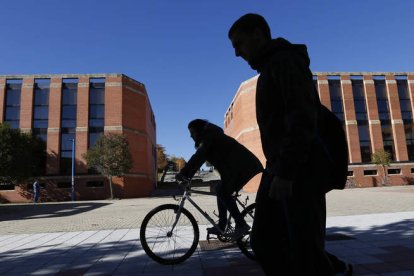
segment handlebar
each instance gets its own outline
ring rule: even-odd
[[[186,188],[190,186],[191,182],[191,178],[187,178],[187,177],[181,175],[180,178],[181,179],[176,179],[177,184],[180,186],[186,187]]]

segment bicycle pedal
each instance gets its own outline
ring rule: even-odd
[[[211,238],[212,239],[219,239],[216,237],[218,236],[214,237],[216,235],[213,234],[207,233],[207,238],[206,239],[209,244]],[[211,236],[209,235],[213,235],[213,237],[209,237]]]

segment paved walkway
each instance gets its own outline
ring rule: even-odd
[[[160,204],[174,201],[167,196],[157,198],[135,199],[112,201],[102,201],[30,204],[20,204],[0,205],[0,275],[187,275],[263,275],[258,265],[244,257],[236,247],[226,245],[221,250],[206,248],[200,245],[192,257],[181,265],[173,266],[163,266],[152,261],[143,251],[139,242],[139,226],[142,219],[149,210]],[[334,191],[328,194],[327,249],[336,255],[355,264],[355,275],[414,275],[414,186],[361,189],[351,189],[343,191]],[[193,198],[210,212],[215,208],[215,198],[210,196],[198,196]],[[200,226],[200,238],[204,239],[206,226]],[[206,223],[198,216],[201,225]],[[251,202],[255,196],[250,194]]]

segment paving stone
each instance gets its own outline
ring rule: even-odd
[[[167,202],[175,202],[170,198],[161,198],[87,202],[42,204],[35,209],[29,204],[10,206],[1,205],[2,211],[13,210],[13,213],[0,212],[0,275],[20,275],[24,274],[39,275],[151,275],[173,276],[182,275],[188,276],[211,275],[263,275],[260,266],[246,258],[234,244],[214,243],[209,248],[205,246],[205,229],[209,226],[201,215],[197,215],[193,207],[189,208],[199,221],[201,243],[191,258],[180,265],[170,266],[160,265],[149,258],[143,250],[139,240],[139,227],[143,218],[150,209]],[[402,188],[385,187],[387,188],[341,190],[328,193],[327,250],[346,261],[354,263],[355,275],[412,275],[414,268],[414,201],[414,187]],[[207,196],[197,196],[196,200],[211,213],[216,207],[215,197]]]

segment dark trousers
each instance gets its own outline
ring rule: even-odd
[[[307,183],[295,182],[293,188],[293,193],[292,197],[282,200],[273,200],[269,198],[268,193],[272,176],[264,171],[257,195],[255,215],[251,237],[251,245],[266,275],[313,275],[318,276],[333,275],[331,264],[324,248],[326,212],[325,192],[319,192],[314,183]]]
[[[35,191],[34,196],[34,202],[37,203],[39,198],[39,192],[37,191]]]
[[[226,225],[227,221],[227,210],[235,220],[236,225],[242,225],[246,223],[241,214],[238,208],[235,200],[230,193],[228,193],[224,187],[224,184],[220,181],[215,187],[217,199],[217,203],[219,216],[219,225],[223,230]]]

